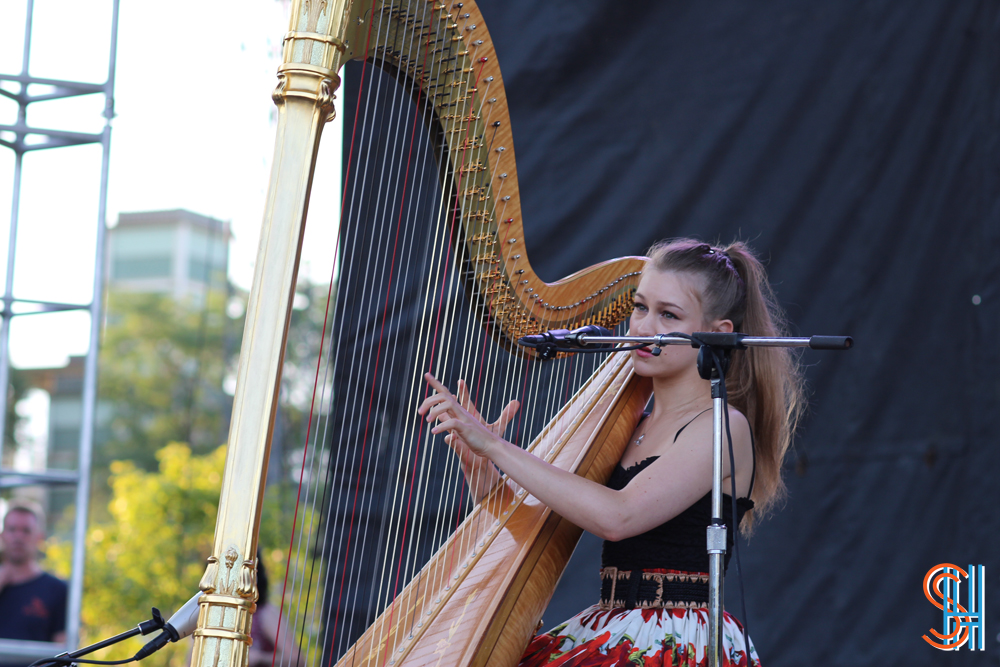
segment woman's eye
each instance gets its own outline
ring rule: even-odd
[[[674,314],[668,311],[664,311],[662,314],[663,317],[669,319],[678,319]]]
[[[647,309],[646,308],[643,304],[638,303],[634,303],[634,310],[639,312],[643,312]]]

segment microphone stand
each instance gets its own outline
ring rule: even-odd
[[[166,623],[158,609],[154,607],[152,611],[152,619],[141,622],[135,627],[112,637],[72,652],[65,652],[50,658],[37,661],[31,665],[42,665],[53,664],[64,665],[75,664],[74,660],[137,635],[146,635],[163,628]]]
[[[728,369],[730,355],[733,350],[755,347],[806,347],[819,350],[847,350],[853,346],[853,339],[847,336],[775,337],[755,337],[739,333],[697,332],[690,335],[659,334],[652,336],[616,336],[581,333],[565,336],[567,346],[559,347],[560,339],[555,337],[547,341],[524,345],[536,348],[543,359],[552,358],[556,353],[601,352],[610,353],[653,346],[653,356],[658,356],[660,347],[667,345],[686,345],[699,348],[698,367],[701,377],[711,382],[711,395],[713,403],[713,444],[712,523],[707,528],[707,551],[709,555],[709,636],[708,655],[710,667],[723,667],[721,629],[723,611],[723,587],[724,558],[727,548],[727,528],[723,521],[723,437],[725,421],[722,379]],[[750,663],[750,646],[746,645],[747,663]],[[723,367],[720,372],[715,363],[716,358]],[[628,347],[608,347],[615,344],[624,344]],[[588,349],[590,345],[601,346]]]

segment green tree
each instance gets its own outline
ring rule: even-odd
[[[145,470],[156,469],[153,453],[168,442],[187,442],[195,452],[206,452],[227,440],[232,398],[225,390],[234,380],[243,330],[243,315],[229,317],[220,294],[211,295],[203,307],[195,309],[162,294],[111,292],[108,299],[108,316],[101,349],[99,376],[100,419],[93,465],[98,478],[94,487],[99,490],[111,460],[129,460]],[[276,465],[283,467],[285,454],[303,445],[327,310],[327,286],[303,282],[298,286],[292,312],[281,383],[279,429],[275,436]],[[287,479],[280,469],[276,476]]]
[[[161,294],[112,292],[108,296],[108,315],[100,354],[99,391],[101,431],[98,435],[94,458],[95,470],[106,469],[112,460],[129,460],[139,467],[150,471],[156,467],[154,453],[168,442],[186,442],[197,452],[209,451],[226,440],[232,398],[223,391],[226,377],[234,372],[242,328],[242,318],[234,319],[227,316],[223,294],[210,293],[202,307],[196,308]]]
[[[10,365],[6,401],[6,414],[2,446],[3,455],[0,459],[5,467],[10,466],[16,451],[21,445],[17,436],[18,428],[24,420],[23,416],[17,412],[16,406],[25,396],[30,387],[25,372]]]
[[[195,592],[211,550],[225,456],[232,397],[223,390],[235,375],[244,317],[229,317],[220,295],[211,296],[201,309],[158,294],[111,292],[108,297],[107,320],[101,350],[99,374],[99,430],[96,440],[90,526],[87,534],[81,641],[88,643],[116,634],[147,616],[152,605],[169,615]],[[280,595],[295,503],[295,486],[283,466],[303,444],[326,306],[326,287],[303,284],[294,303],[281,389],[281,427],[275,438],[276,465],[266,494],[260,537],[263,559],[269,570],[273,599]],[[48,553],[58,573],[68,576],[72,545],[54,541]],[[172,645],[158,654],[158,661],[179,667],[185,663],[187,647]],[[129,657],[138,649],[131,644],[108,651],[107,659]],[[312,524],[300,511],[298,527]]]
[[[196,592],[211,550],[226,450],[224,446],[198,456],[185,444],[171,443],[156,452],[157,471],[145,471],[128,461],[112,462],[109,482],[112,490],[107,519],[90,524],[86,538],[87,559],[81,620],[83,645],[117,634],[147,617],[153,605],[168,616]],[[281,487],[269,488],[265,500],[260,534],[261,554],[272,580],[274,602],[279,597],[285,569],[285,552],[289,542],[291,526],[283,507],[290,499]],[[49,545],[49,563],[61,574],[69,573],[72,544],[60,542]],[[188,643],[170,645],[157,655],[158,664],[176,667],[186,665]],[[120,659],[132,656],[141,645],[138,639],[108,650],[102,659]]]

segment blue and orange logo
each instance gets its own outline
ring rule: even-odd
[[[943,612],[943,633],[931,628],[930,632],[938,641],[925,634],[922,638],[933,647],[943,650],[955,650],[967,644],[971,650],[984,650],[985,618],[984,593],[985,569],[983,565],[968,565],[968,571],[949,563],[942,563],[931,568],[925,576],[923,584],[924,593],[928,600]],[[961,586],[963,577],[968,585],[967,608],[961,604]]]

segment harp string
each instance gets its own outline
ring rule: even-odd
[[[288,647],[291,641],[307,663],[311,664],[313,650],[325,644],[309,641],[307,634],[316,624],[316,612],[323,600],[312,585],[323,573],[323,564],[327,562],[327,542],[323,543],[321,556],[310,561],[307,576],[299,576],[296,569],[291,588],[294,604],[291,627],[282,635],[281,630],[287,593],[289,589],[289,575],[293,570],[291,557],[294,549],[296,565],[302,563],[310,542],[317,529],[317,501],[320,496],[315,485],[311,484],[307,487],[309,529],[296,532],[307,466],[314,471],[317,467],[316,452],[320,451],[319,442],[325,442],[330,431],[332,410],[326,410],[321,420],[322,426],[313,433],[311,429],[316,388],[314,387],[305,441],[292,526],[292,536],[289,548],[279,610],[277,638],[282,644],[275,649],[272,665],[281,653],[281,664],[294,662],[294,651]],[[363,94],[358,94],[344,179],[345,184],[350,182],[357,132],[357,126]],[[338,272],[341,233],[337,233],[333,251],[335,259],[328,290],[326,312],[329,313],[333,288]],[[335,340],[330,340],[322,390],[325,393],[335,373],[333,347]],[[339,220],[343,222],[349,198],[346,186],[343,190]],[[322,360],[327,317],[325,315],[317,368]],[[366,53],[370,45],[372,22],[370,20],[366,36]],[[367,61],[363,61],[360,87],[363,92]],[[323,489],[324,501],[331,487],[327,485]],[[310,602],[315,595],[318,603],[310,609]],[[373,0],[370,15],[374,13],[375,4]],[[332,390],[329,399],[333,403]],[[338,456],[343,450],[337,449]]]
[[[400,485],[397,483],[396,487],[393,494],[394,497],[392,501],[394,505],[395,504],[400,494]],[[386,553],[387,555],[391,552],[386,549]],[[378,607],[382,606],[382,602],[379,602]],[[399,477],[397,474],[397,482],[399,481]],[[387,568],[383,568],[383,572],[385,572]],[[396,531],[394,530],[389,533],[395,533]],[[403,457],[399,460],[402,461]],[[370,86],[368,90],[371,90]]]
[[[469,510],[465,479],[458,461],[411,411],[428,390],[420,377],[429,368],[452,387],[459,376],[468,380],[470,396],[490,420],[512,395],[523,402],[506,435],[517,444],[527,444],[543,422],[581,382],[594,363],[548,364],[535,373],[536,362],[512,356],[491,343],[488,300],[479,292],[463,306],[463,271],[476,251],[460,231],[468,220],[461,204],[467,190],[493,184],[494,199],[485,210],[502,218],[507,208],[501,167],[480,173],[447,167],[441,184],[432,165],[446,163],[447,137],[421,146],[419,141],[434,132],[419,120],[434,111],[434,99],[405,77],[387,93],[388,77],[369,70],[376,65],[392,65],[384,51],[363,66],[345,177],[341,230],[337,243],[339,276],[321,389],[323,410],[303,456],[299,497],[293,522],[303,521],[288,558],[290,619],[297,645],[309,663],[322,650],[328,663],[341,654],[362,627],[383,611],[408,610],[407,625],[411,630],[423,608],[406,600],[392,602],[402,584],[415,577],[429,552],[441,546]],[[464,86],[479,89],[471,102],[451,111],[453,118],[441,121],[444,133],[461,126],[465,114],[493,116],[481,65]],[[425,61],[444,33],[431,5],[430,14],[406,18],[433,29],[415,29],[405,51]],[[415,303],[420,304],[413,335],[404,341],[395,335],[390,319]],[[477,63],[474,47],[465,56],[433,58],[422,70],[430,81],[449,61],[464,70]],[[472,550],[487,528],[481,523],[462,543],[451,546],[449,568],[438,575],[451,577],[456,558]],[[367,33],[379,42],[393,25],[373,4]],[[496,128],[486,121],[477,137],[495,151]],[[421,211],[431,198],[420,185],[431,181],[437,192],[432,217]],[[409,596],[442,586],[443,581],[419,581]],[[412,228],[417,218],[431,220],[430,230],[422,235]],[[392,365],[408,366],[403,382],[387,372]],[[393,407],[385,397],[394,390],[408,399]],[[380,239],[403,251],[380,256]],[[352,576],[377,562],[378,576]],[[378,114],[372,110],[376,99],[388,101],[389,110]],[[411,275],[410,266],[425,264],[426,279]],[[363,194],[369,187],[387,194],[383,200]],[[364,387],[365,392],[337,393],[342,387]],[[487,314],[486,327],[475,318],[478,312]],[[350,354],[373,343],[367,355]],[[351,229],[370,226],[369,236]],[[507,257],[514,251],[497,239]],[[361,332],[350,332],[350,324],[362,324]],[[415,97],[411,116],[405,102]],[[402,129],[385,130],[398,120]],[[457,164],[468,168],[470,159],[460,159]],[[358,378],[345,383],[339,376]]]

